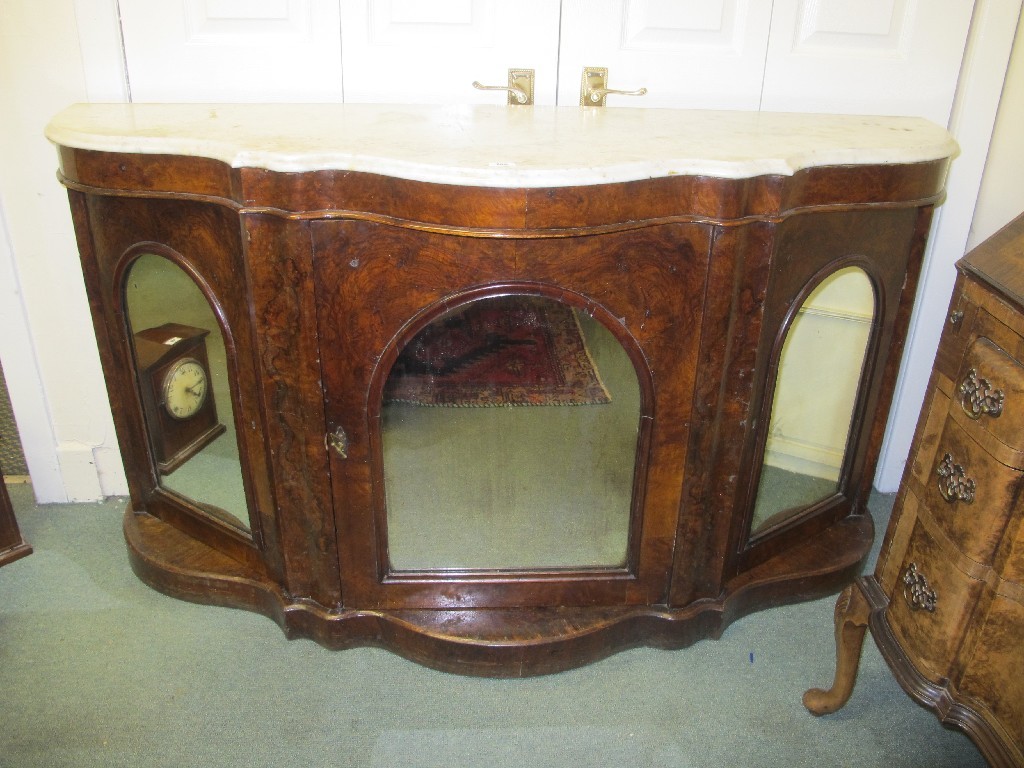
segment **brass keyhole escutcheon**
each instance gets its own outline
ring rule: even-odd
[[[327,446],[335,451],[340,458],[344,459],[348,459],[349,441],[348,435],[341,426],[336,426],[326,437]]]

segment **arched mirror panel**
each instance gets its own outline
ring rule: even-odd
[[[829,274],[805,299],[791,322],[778,360],[770,420],[751,525],[752,536],[782,524],[810,506],[837,493],[847,452],[851,427],[876,308],[876,300],[871,281],[861,268],[850,266]]]
[[[143,253],[133,260],[125,278],[124,299],[129,336],[133,346],[140,397],[142,401],[149,442],[160,486],[187,498],[216,519],[234,528],[249,531],[250,527],[234,420],[227,347],[219,322],[207,298],[191,276],[170,258],[156,253]]]
[[[510,570],[624,568],[629,550],[641,407],[640,387],[634,364],[618,339],[596,318],[559,300],[533,295],[503,295],[478,299],[449,310],[421,329],[400,351],[384,386],[381,420],[388,552],[392,571]]]

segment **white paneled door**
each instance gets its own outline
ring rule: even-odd
[[[119,0],[129,83],[134,101],[325,101],[429,103],[506,103],[505,93],[473,89],[472,82],[504,86],[511,68],[535,70],[535,104],[578,105],[583,67],[607,67],[610,89],[648,89],[644,96],[609,96],[609,106],[664,107],[921,115],[945,125],[952,103],[974,4],[971,0],[646,0],[336,0]]]
[[[761,107],[769,111],[802,111],[923,116],[943,126],[948,123],[975,2],[967,0],[774,0]]]
[[[758,110],[760,100],[765,56],[771,22],[772,3],[764,0],[704,0],[700,2],[673,0],[563,0],[559,81],[559,104],[571,105],[579,102],[583,66],[608,68],[608,87],[621,90],[648,89],[644,96],[609,96],[608,104],[618,107],[674,107],[678,108]]]
[[[473,89],[473,81],[489,86],[507,86],[509,69],[534,69],[534,104],[555,104],[559,35],[559,3],[555,0],[519,0],[513,3],[497,0],[341,0],[341,31],[345,100],[351,102],[450,103],[507,104],[507,93]]]
[[[126,67],[131,96],[134,101],[196,101],[268,102],[339,101],[343,99],[338,0],[170,0],[162,3],[149,0],[119,0]]]

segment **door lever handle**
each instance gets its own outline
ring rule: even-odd
[[[608,69],[599,67],[586,67],[583,71],[580,100],[580,106],[605,106],[607,95],[641,96],[647,94],[647,88],[643,87],[633,90],[623,90],[611,89],[607,87]]]
[[[471,85],[478,90],[487,90],[506,91],[508,95],[508,104],[527,106],[532,105],[534,101],[534,69],[508,69],[508,84],[503,86],[495,85],[485,85],[476,80]]]

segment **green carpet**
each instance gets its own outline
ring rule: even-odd
[[[870,639],[866,644],[860,679],[847,708],[822,719],[811,718],[799,702],[805,688],[830,682],[833,668],[832,598],[755,614],[732,625],[720,641],[703,641],[684,651],[632,650],[575,671],[527,680],[497,680],[460,677],[428,670],[379,649],[330,652],[308,641],[287,642],[272,621],[247,612],[193,605],[159,595],[134,578],[128,566],[120,530],[123,502],[36,507],[28,485],[10,488],[21,528],[36,552],[0,570],[0,767],[189,766],[370,766],[374,767],[635,766],[697,767],[804,766],[969,767],[985,764],[967,737],[945,729],[899,689]],[[877,497],[874,508],[885,510],[893,498]]]

